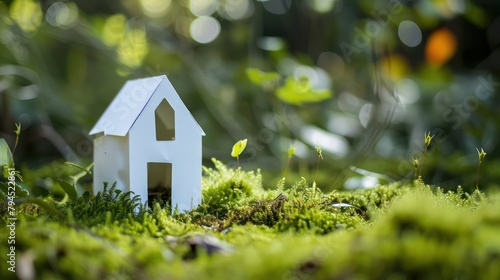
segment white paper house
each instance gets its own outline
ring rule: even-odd
[[[176,207],[181,211],[188,211],[201,203],[201,184],[202,138],[205,134],[183,103],[167,77],[161,76],[127,81],[89,133],[94,136],[94,194],[103,190],[104,182],[108,182],[110,187],[115,181],[117,189],[128,191],[140,196],[141,202],[150,201],[159,195],[167,199],[171,198],[172,208]]]

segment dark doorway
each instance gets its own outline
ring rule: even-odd
[[[161,163],[149,162],[147,163],[148,181],[148,204],[151,208],[153,201],[158,200],[163,205],[171,205],[172,181],[172,163]]]

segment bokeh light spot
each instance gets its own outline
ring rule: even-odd
[[[308,4],[311,8],[313,10],[316,12],[321,13],[326,13],[330,11],[331,11],[335,4],[337,4],[337,0],[309,0],[311,1],[307,1]]]
[[[412,104],[418,101],[420,97],[420,89],[417,83],[412,80],[408,79],[403,79],[399,81],[398,81],[396,85],[396,91],[398,96],[401,103],[405,105]]]
[[[172,2],[171,0],[140,0],[141,9],[145,15],[151,18],[159,18],[165,16],[171,6]]]
[[[419,45],[421,43],[422,39],[422,33],[420,29],[417,24],[412,21],[402,21],[399,26],[398,29],[398,35],[400,39],[403,43],[404,44],[409,47],[415,47]]]
[[[301,65],[294,69],[294,76],[297,81],[299,81],[305,78],[306,79],[310,82],[311,86],[313,86],[318,83],[319,78],[316,72],[313,68],[306,66]]]
[[[104,24],[102,34],[102,39],[105,44],[109,46],[114,46],[119,44],[119,43],[125,35],[126,27],[126,22],[127,20],[125,16],[121,14],[117,14],[111,16],[107,18]]]
[[[197,16],[209,16],[213,14],[217,9],[217,1],[213,0],[190,0],[189,5],[189,7],[192,13]]]
[[[29,33],[36,31],[40,25],[43,19],[43,14],[40,6],[37,1],[29,0],[15,0],[10,7],[10,16],[23,31]]]
[[[198,42],[203,44],[211,42],[217,38],[219,34],[221,29],[220,24],[215,18],[206,16],[202,16],[204,17],[199,17],[194,20],[193,21],[190,26],[190,34],[193,39]]]
[[[399,80],[406,76],[410,69],[405,57],[401,55],[395,54],[383,58],[380,63],[381,63],[381,69],[384,76],[390,78],[395,81]]]
[[[120,43],[117,50],[120,62],[124,65],[131,68],[135,68],[141,65],[143,60],[148,52],[148,45],[145,31],[141,29],[135,29],[127,30],[124,38]]]
[[[330,114],[328,119],[327,126],[328,130],[336,134],[342,135],[348,137],[354,137],[358,136],[361,132],[362,128],[360,124],[356,118],[349,114],[335,113]]]
[[[448,0],[446,1],[450,9],[457,13],[464,13],[466,9],[466,4],[464,0]]]
[[[263,5],[266,10],[271,13],[275,14],[280,15],[284,14],[290,9],[292,2],[291,0],[269,0],[264,2],[263,1]]]
[[[436,67],[439,67],[448,61],[455,53],[457,45],[455,37],[452,32],[445,28],[441,28],[432,33],[429,37],[427,42],[425,51],[426,59],[430,64]]]
[[[254,1],[246,0],[227,0],[224,5],[223,10],[222,16],[223,16],[228,19],[233,20],[240,20],[248,17],[252,15],[255,9],[253,2]]]
[[[282,49],[285,45],[283,39],[279,37],[263,37],[258,39],[257,44],[261,49],[268,51],[277,51]]]
[[[325,151],[341,157],[346,155],[349,150],[349,145],[347,141],[344,137],[329,132],[312,125],[306,125],[301,128],[300,134],[303,140],[307,143],[312,146],[320,146]]]
[[[78,8],[75,3],[70,2],[68,3],[58,2],[54,2],[47,10],[46,15],[46,19],[49,24],[56,27],[60,27],[64,29],[72,27],[77,21],[78,17]]]
[[[364,128],[367,128],[372,116],[373,105],[370,103],[366,103],[368,104],[363,105],[360,110],[359,113],[359,120],[361,124]]]
[[[329,89],[331,86],[331,82],[329,77],[327,73],[322,69],[316,67],[314,68],[307,66],[302,65],[295,68],[294,72],[294,76],[296,80],[307,79],[310,83],[311,87],[315,89]]]

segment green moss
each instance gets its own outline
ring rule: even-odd
[[[241,170],[241,168],[235,169],[230,169],[221,162],[215,159],[212,159],[216,169],[202,167],[205,174],[202,182],[203,194],[203,200],[202,211],[207,214],[211,214],[220,217],[226,217],[230,209],[240,204],[242,200],[253,195],[257,196],[262,191],[262,180],[259,169],[255,174],[253,171],[246,172]]]
[[[500,279],[500,193],[465,193],[459,188],[454,192],[449,192],[417,182],[413,184],[382,186],[368,190],[323,192],[315,190],[304,178],[286,190],[281,183],[276,190],[263,190],[260,173],[229,169],[215,160],[215,169],[205,169],[203,188],[203,204],[189,213],[172,213],[156,202],[151,209],[137,208],[137,200],[112,188],[95,197],[85,195],[61,204],[48,197],[43,199],[45,206],[26,202],[17,208],[19,220],[16,226],[16,250],[17,270],[32,270],[38,279],[300,279]],[[7,231],[0,231],[0,262],[7,263]],[[4,269],[0,273],[0,279],[12,279],[14,274]],[[7,222],[4,212],[1,220],[4,227]],[[47,211],[51,206],[57,211]]]

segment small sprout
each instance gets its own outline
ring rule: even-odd
[[[435,135],[430,135],[431,132],[429,131],[424,133],[424,150],[422,158],[422,162],[420,168],[418,178],[421,179],[421,174],[423,167],[426,155],[427,149],[429,147],[432,140]]]
[[[240,166],[239,159],[239,155],[243,152],[246,147],[247,143],[247,139],[243,139],[245,140],[241,140],[235,143],[232,149],[231,155],[232,157],[236,157],[238,162],[238,167]]]
[[[318,158],[317,165],[316,173],[313,182],[313,195],[315,194],[316,186],[316,180],[318,175],[320,162],[323,158],[322,154],[322,150],[320,146],[316,146],[315,148],[317,153]]]
[[[416,180],[417,172],[419,164],[419,159],[417,158],[413,158],[414,175],[414,180]]]
[[[478,185],[480,172],[480,168],[481,164],[483,161],[487,153],[485,153],[483,149],[480,150],[476,148],[478,155],[478,165],[476,181],[476,190],[478,190]]]
[[[429,146],[432,140],[435,135],[430,136],[432,135],[430,135],[430,131],[424,133],[425,137],[424,140],[426,148]]]
[[[15,123],[16,129],[14,132],[15,132],[16,136],[19,136],[21,132],[21,124]]]
[[[13,150],[12,149],[12,154],[14,154],[17,147],[21,131],[21,124],[15,123],[16,129],[14,132],[15,132],[16,136],[16,138]]]
[[[315,148],[318,155],[318,158],[323,159],[322,152],[322,151],[321,147],[317,146]]]
[[[478,151],[478,155],[479,163],[481,164],[485,157],[487,153],[486,154],[482,148],[481,148],[480,152],[476,147],[477,153]]]

